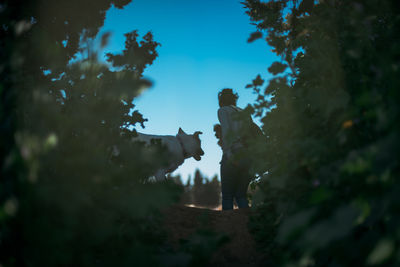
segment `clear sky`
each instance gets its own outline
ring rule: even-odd
[[[145,125],[146,129],[136,128],[139,132],[164,135],[176,135],[180,126],[188,134],[201,130],[204,134],[200,136],[205,154],[200,162],[189,159],[172,174],[181,174],[184,183],[189,174],[193,175],[196,168],[210,178],[219,172],[219,163],[222,154],[213,131],[213,125],[218,123],[217,112],[218,107],[217,94],[220,89],[228,87],[234,89],[239,95],[238,106],[244,107],[256,99],[250,89],[245,89],[245,85],[249,83],[260,73],[265,79],[269,77],[267,68],[276,58],[264,40],[258,40],[249,44],[247,40],[250,34],[257,29],[251,24],[240,1],[234,0],[134,0],[122,10],[111,8],[107,13],[105,23],[101,31],[112,31],[112,37],[104,53],[122,50],[124,45],[124,33],[137,29],[141,37],[150,30],[155,40],[162,44],[158,49],[159,57],[145,70],[145,76],[154,82],[154,86],[145,92],[134,101],[139,111],[149,120]]]

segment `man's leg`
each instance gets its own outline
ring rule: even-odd
[[[223,156],[223,158],[221,162],[221,167],[220,171],[221,177],[221,181],[222,203],[222,209],[225,210],[232,210],[233,208],[233,197],[234,191],[232,177],[232,173],[231,171],[232,169],[225,156]]]
[[[246,161],[242,160],[235,174],[235,197],[238,208],[247,208],[249,207],[247,197],[247,192],[248,186],[250,182],[250,178],[249,169],[248,165]]]

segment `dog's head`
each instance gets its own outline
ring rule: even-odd
[[[184,152],[185,150],[189,157],[193,157],[195,160],[200,161],[202,156],[204,155],[204,152],[201,147],[201,141],[199,137],[199,135],[203,133],[199,131],[197,131],[191,135],[186,134],[180,127],[177,136],[180,139],[183,146]]]

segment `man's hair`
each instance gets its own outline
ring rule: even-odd
[[[230,88],[223,88],[218,94],[219,106],[221,107],[231,105],[236,105],[237,99],[238,99],[238,95],[237,93],[233,93],[233,90]]]

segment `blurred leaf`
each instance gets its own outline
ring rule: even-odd
[[[354,205],[360,210],[360,214],[356,221],[357,224],[362,224],[371,213],[371,208],[368,202],[364,199],[360,199],[362,198],[355,200]]]
[[[257,76],[253,81],[253,85],[255,86],[259,86],[263,85],[264,81],[261,77],[262,76],[258,75]]]
[[[366,263],[369,265],[377,265],[382,263],[390,258],[394,251],[395,247],[393,240],[389,239],[381,239],[376,245],[372,251],[368,256]]]
[[[302,0],[300,4],[298,9],[300,14],[303,13],[307,12],[310,13],[314,6],[314,0]]]
[[[280,227],[279,228],[277,239],[279,243],[287,242],[289,238],[290,239],[297,237],[299,233],[299,231],[306,229],[313,215],[315,214],[316,210],[315,208],[311,208],[304,211],[301,211],[288,217],[284,219]]]
[[[251,34],[247,41],[249,43],[253,42],[258,39],[262,38],[262,33],[260,32],[255,32],[251,33]]]
[[[310,204],[319,204],[323,202],[332,198],[333,194],[334,193],[327,188],[325,187],[321,187],[312,191],[310,197],[310,201],[309,199]]]
[[[107,46],[109,42],[111,36],[111,32],[108,32],[104,33],[101,37],[101,48],[103,48]]]
[[[334,213],[331,217],[316,223],[309,227],[304,233],[301,238],[296,242],[298,247],[306,247],[309,249],[318,248],[320,249],[332,242],[348,235],[351,230],[354,226],[354,222],[359,213],[358,211],[351,206],[342,206],[337,208]]]
[[[285,64],[283,64],[279,62],[274,62],[268,69],[268,71],[274,75],[276,75],[280,73],[284,72],[287,67],[287,65]]]

